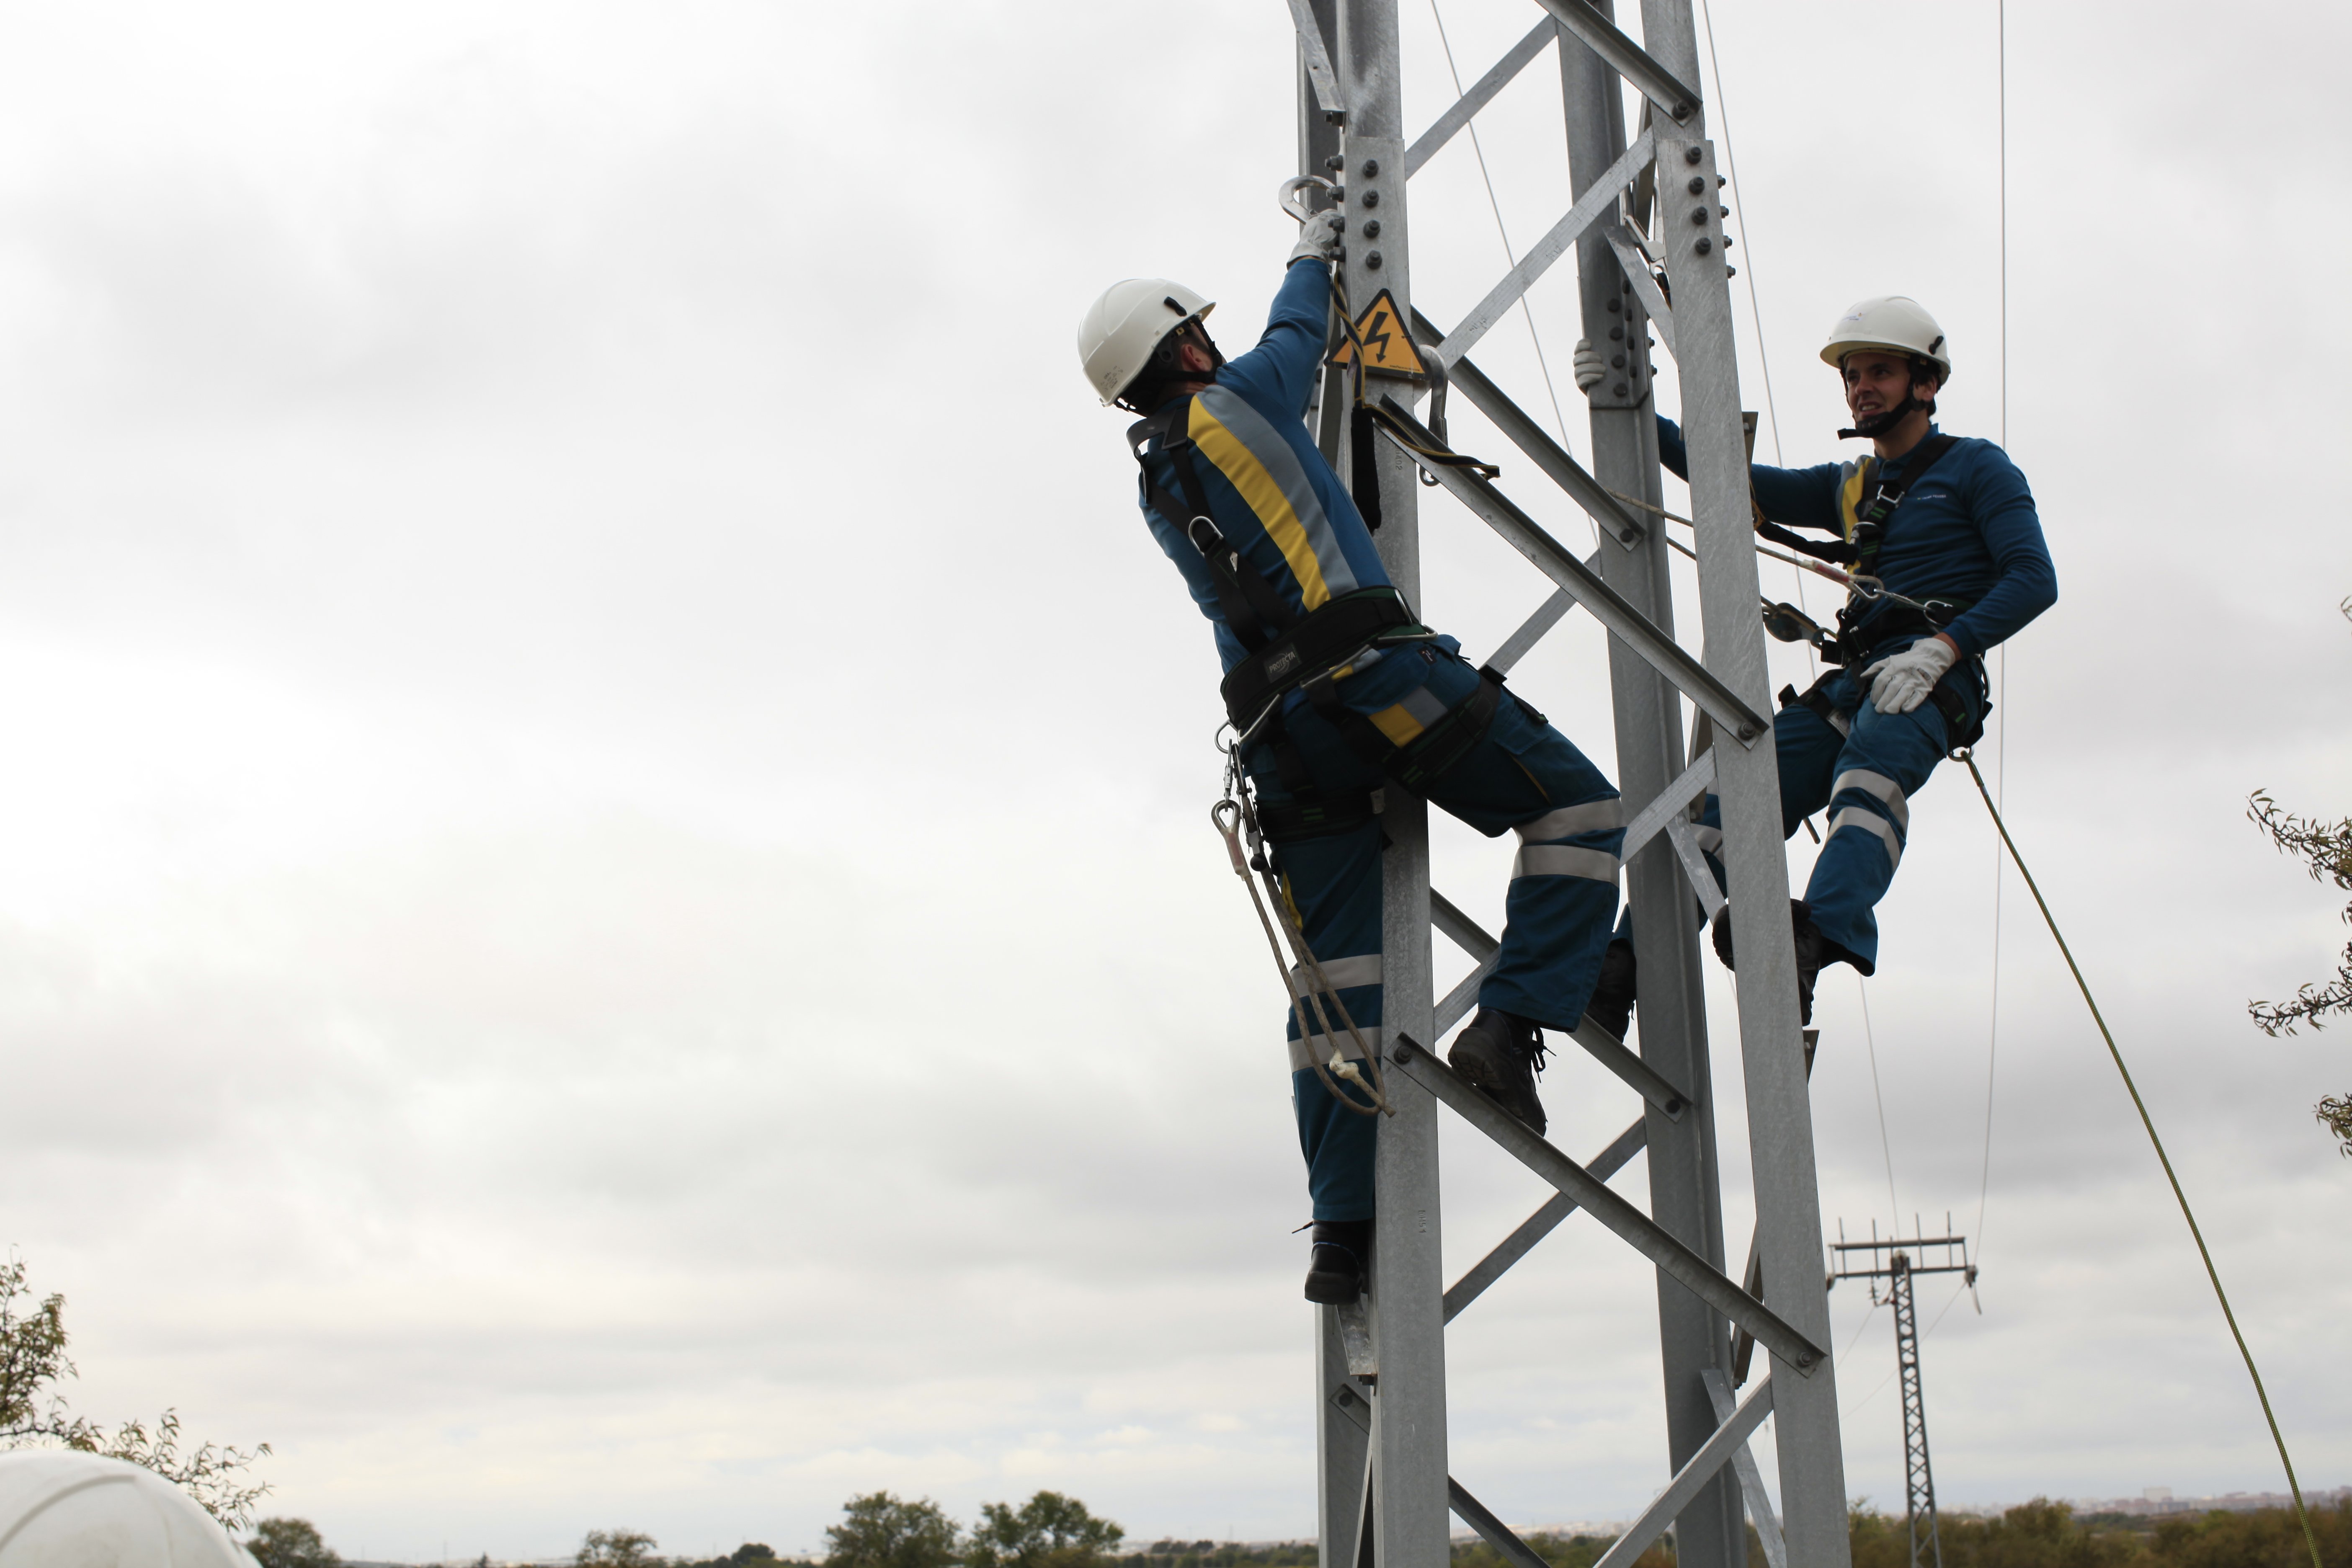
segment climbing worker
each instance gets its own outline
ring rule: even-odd
[[[1906,296],[1885,296],[1860,301],[1834,322],[1820,357],[1840,373],[1853,423],[1839,437],[1870,439],[1871,457],[1795,470],[1750,465],[1759,533],[1845,567],[1856,584],[1822,650],[1833,666],[1801,694],[1784,688],[1775,727],[1785,835],[1826,806],[1828,828],[1802,899],[1790,900],[1802,1018],[1810,1023],[1814,980],[1822,968],[1843,960],[1869,976],[1879,953],[1874,907],[1886,892],[1907,840],[1909,805],[1940,759],[1979,739],[1990,701],[1982,657],[2056,602],[2055,574],[2026,479],[1995,443],[1942,434],[1934,422],[1937,395],[1952,374],[1945,333],[1924,308]],[[1633,999],[1631,948],[1610,954],[1626,982],[1594,1009],[1595,1020],[1622,1035]],[[1659,451],[1665,467],[1686,479],[1684,440],[1675,421],[1658,417]],[[1588,395],[1609,371],[1588,341],[1578,344],[1575,378]],[[1720,846],[1717,803],[1711,795],[1700,822],[1704,847]],[[1727,966],[1734,962],[1727,918],[1717,912],[1713,945]],[[1837,536],[1827,544],[1787,531],[1804,528]]]
[[[1429,799],[1487,836],[1519,835],[1500,951],[1448,1058],[1461,1075],[1540,1133],[1546,1121],[1534,1080],[1545,1059],[1542,1029],[1572,1029],[1583,1015],[1615,916],[1622,820],[1617,790],[1543,716],[1461,657],[1456,640],[1425,629],[1388,578],[1362,516],[1311,439],[1303,417],[1324,356],[1338,215],[1325,212],[1306,222],[1256,347],[1229,363],[1203,328],[1213,302],[1166,279],[1116,282],[1087,310],[1076,341],[1085,373],[1102,402],[1146,416],[1129,428],[1145,521],[1214,629],[1238,769],[1245,775],[1285,909],[1330,990],[1288,1016],[1292,1087],[1315,1223],[1306,1297],[1330,1304],[1354,1301],[1364,1288],[1374,1211],[1375,1076],[1381,1041],[1382,802],[1403,789]]]

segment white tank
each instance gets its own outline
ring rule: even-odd
[[[256,1568],[255,1560],[194,1500],[168,1480],[128,1462],[83,1453],[40,1450],[0,1452],[0,1568]]]

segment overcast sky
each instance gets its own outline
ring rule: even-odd
[[[110,1421],[176,1404],[196,1435],[273,1446],[273,1500],[351,1555],[555,1554],[597,1526],[647,1529],[669,1550],[814,1546],[851,1492],[887,1487],[950,1508],[1066,1489],[1147,1539],[1312,1531],[1310,1331],[1277,986],[1204,816],[1218,784],[1211,640],[1132,508],[1132,465],[1076,373],[1071,329],[1111,279],[1167,273],[1210,293],[1228,348],[1250,342],[1294,233],[1271,197],[1295,163],[1290,44],[1281,5],[156,4],[0,5],[0,1228],[69,1307],[82,1410]],[[2023,5],[2010,16],[2008,444],[2042,502],[2063,597],[2008,653],[1998,761],[2014,822],[2168,1138],[2309,1486],[2352,1482],[2352,1174],[2309,1114],[2352,1082],[2339,1032],[2266,1041],[2243,1007],[2332,972],[2341,907],[2242,818],[2252,789],[2322,816],[2352,812],[2345,509],[2341,7]],[[1927,1398],[1945,1502],[2278,1488],[2276,1459],[2182,1225],[2104,1051],[2013,875],[2003,892],[1997,1067],[1992,1067],[1994,840],[1965,774],[1944,769],[1919,798],[1867,1014],[1850,972],[1824,978],[1815,1103],[1826,1224],[1952,1219],[1981,1242],[1981,1311],[1924,1285]],[[1737,161],[1744,398],[1791,463],[1831,458],[1842,410],[1816,345],[1853,299],[1914,293],[1950,332],[1947,429],[2001,434],[1999,121],[1993,7],[1724,3],[1713,124]],[[1666,1479],[1649,1271],[1577,1220],[1459,1321],[1450,1340],[1454,1472],[1514,1522],[1630,1518]],[[1450,500],[1427,494],[1425,613],[1483,658],[1547,587]],[[1465,311],[1506,263],[1465,139],[1414,182],[1416,300],[1441,323]],[[1851,1284],[1833,1293],[1851,1492],[1900,1507],[1902,1456],[1888,1318]],[[1503,219],[1523,246],[1568,205],[1549,55],[1481,120]],[[1456,1125],[1447,1132],[1447,1266],[1463,1268],[1545,1196],[1536,1181]],[[1520,684],[1604,766],[1612,756],[1601,635],[1575,616],[1521,667]],[[1560,1061],[1545,1084],[1559,1143],[1590,1155],[1637,1104],[1589,1062]],[[1711,970],[1729,1229],[1750,1214],[1727,977]],[[1525,0],[1440,0],[1465,80],[1536,19]],[[1509,850],[1446,827],[1438,885],[1492,921]],[[1587,524],[1466,410],[1455,436],[1566,538]],[[1428,0],[1403,0],[1411,124],[1451,98]],[[1530,300],[1580,456],[1569,268]],[[1509,321],[1478,358],[1549,418],[1526,321]]]

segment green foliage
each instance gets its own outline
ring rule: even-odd
[[[307,1519],[272,1518],[260,1521],[252,1538],[244,1543],[263,1568],[341,1568],[343,1559],[326,1545],[319,1530]]]
[[[1554,1568],[1591,1568],[1612,1545],[1614,1537],[1582,1534],[1566,1536],[1541,1531],[1524,1538],[1528,1545]],[[1508,1568],[1507,1562],[1492,1546],[1481,1541],[1473,1544],[1456,1544],[1452,1554],[1455,1568]],[[1652,1545],[1634,1561],[1633,1568],[1672,1568],[1675,1559],[1669,1545],[1663,1542]],[[1761,1563],[1760,1550],[1752,1555]]]
[[[851,1498],[845,1505],[845,1523],[826,1528],[829,1547],[825,1568],[946,1568],[956,1561],[959,1528],[932,1500],[903,1500],[887,1490]]]
[[[2154,1518],[2112,1515],[2078,1518],[2063,1504],[2039,1498],[1994,1518],[1946,1514],[1938,1521],[1944,1568],[2307,1568],[2311,1559],[2300,1526],[2288,1508]],[[1859,1502],[1850,1517],[1853,1568],[1908,1568],[1908,1531],[1904,1517],[1876,1514]],[[2352,1498],[2335,1507],[2314,1510],[2311,1518],[2324,1563],[2352,1563]]]
[[[0,1264],[0,1448],[48,1445],[117,1458],[148,1468],[180,1487],[232,1531],[248,1525],[253,1507],[271,1488],[249,1478],[249,1465],[272,1452],[267,1442],[249,1451],[206,1442],[189,1451],[181,1447],[181,1420],[168,1408],[151,1425],[134,1419],[112,1429],[72,1414],[52,1385],[78,1373],[66,1353],[68,1337],[62,1321],[63,1296],[56,1292],[34,1301],[25,1262],[13,1257]]]
[[[656,1540],[645,1532],[625,1530],[589,1531],[574,1560],[579,1568],[651,1568],[664,1561],[652,1553]]]
[[[982,1504],[982,1521],[971,1532],[963,1559],[968,1568],[1087,1568],[1101,1563],[1125,1535],[1119,1524],[1094,1517],[1077,1499],[1042,1489],[1017,1510],[1003,1503]]]

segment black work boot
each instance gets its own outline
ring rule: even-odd
[[[1313,1225],[1309,1271],[1305,1279],[1305,1299],[1320,1304],[1345,1305],[1357,1301],[1366,1289],[1374,1226],[1371,1220],[1317,1222]]]
[[[1803,900],[1790,900],[1793,943],[1797,967],[1801,1024],[1810,1025],[1816,978],[1820,970],[1840,960],[1851,960],[1852,953],[1826,937],[1811,919],[1809,906]],[[1715,917],[1711,929],[1712,946],[1726,967],[1736,969],[1727,904]]]
[[[1586,1017],[1622,1042],[1627,1039],[1636,996],[1636,960],[1632,942],[1622,938],[1612,941],[1604,953],[1596,987],[1586,1009]]]
[[[1456,1038],[1447,1056],[1451,1066],[1466,1080],[1541,1136],[1548,1121],[1536,1090],[1535,1078],[1547,1058],[1539,1028],[1530,1021],[1484,1005]]]

